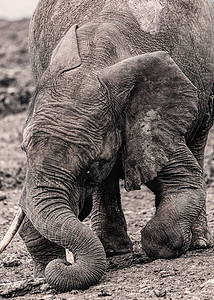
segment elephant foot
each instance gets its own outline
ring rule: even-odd
[[[208,237],[208,239],[200,237],[198,237],[194,239],[191,243],[190,250],[201,249],[205,249],[213,247],[213,240],[212,236],[210,240]]]
[[[131,241],[126,232],[121,230],[121,231],[112,230],[109,232],[101,232],[103,233],[97,235],[100,239],[104,247],[106,254],[107,257],[111,257],[111,256],[123,254],[130,253],[133,251],[133,246]]]
[[[209,228],[207,224],[207,220],[205,207],[204,207],[201,212],[199,216],[192,226],[192,239],[190,247],[190,250],[199,249],[203,249],[210,248],[214,246],[214,241],[212,236],[209,230]]]
[[[102,244],[103,243],[107,258],[115,255],[119,255],[123,254],[130,253],[133,251],[133,247],[131,242],[128,238],[128,240],[124,240],[119,238],[119,241],[115,242],[111,240],[107,239],[103,240]]]
[[[162,224],[153,219],[143,228],[141,232],[141,236],[142,248],[151,259],[162,259],[160,258],[169,259],[178,257],[186,252],[189,247],[191,239],[191,231],[185,233],[185,238],[178,225],[174,224],[171,226],[166,226],[166,224]]]
[[[203,249],[210,248],[214,246],[214,240],[208,228],[208,226],[204,227],[206,228],[197,228],[197,231],[196,228],[192,229],[192,239],[190,247],[190,250],[199,249]]]
[[[151,259],[169,259],[178,257],[186,252],[189,248],[192,239],[191,224],[190,222],[184,222],[183,213],[179,211],[171,196],[165,196],[165,199],[159,207],[155,215],[146,225],[141,232],[141,236],[142,248]]]

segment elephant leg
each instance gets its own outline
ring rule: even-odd
[[[178,148],[168,163],[158,175],[152,188],[156,195],[156,200],[157,210],[155,215],[142,230],[142,246],[150,258],[173,258],[185,253],[190,246],[192,238],[192,233],[191,229],[193,224],[198,217],[204,205],[205,199],[205,190],[202,170],[194,156],[184,142],[179,144]],[[151,182],[148,186],[153,184]]]
[[[65,249],[61,247],[56,244],[51,242],[43,237],[33,226],[26,216],[23,222],[19,231],[19,233],[25,244],[33,260],[34,264],[34,277],[39,277],[44,278],[45,276],[45,268],[47,264],[51,261],[56,258],[60,258],[65,259],[66,257]]]
[[[213,246],[213,238],[210,232],[207,221],[206,208],[206,203],[204,203],[204,205],[198,217],[192,226],[192,240],[190,248],[193,249],[208,248]],[[191,150],[201,166],[202,170],[203,169],[204,159],[204,150],[206,142],[204,139],[204,147],[202,148],[197,148],[198,144],[196,139],[192,145]],[[207,137],[203,137],[206,138],[207,140]]]
[[[207,140],[209,130],[213,123],[214,114],[213,110],[213,95],[211,95],[209,101],[206,113],[204,117],[201,125],[196,135],[193,140],[190,144],[189,147],[195,157],[203,170],[204,166],[204,152]],[[193,224],[192,229],[192,238],[191,249],[205,248],[212,247],[214,242],[209,230],[207,222],[206,209],[206,205],[205,203],[199,216]]]
[[[130,239],[127,234],[127,227],[125,218],[122,210],[120,193],[119,184],[119,177],[115,168],[110,174],[106,180],[98,187],[93,195],[93,204],[91,220],[92,220],[92,228],[100,239],[108,256],[127,253],[132,251],[132,243]]]
[[[214,242],[213,239],[212,235],[210,233],[209,228],[207,223],[206,208],[206,204],[204,204],[202,209],[197,219],[193,222],[192,229],[192,239],[190,247],[193,251],[193,249],[207,248],[212,247]],[[158,209],[160,202],[159,190],[160,184],[158,178],[156,178],[152,181],[146,184],[149,189],[156,195],[155,199],[155,203],[156,209]]]

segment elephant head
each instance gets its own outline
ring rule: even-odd
[[[65,35],[58,44],[53,53],[48,67],[39,82],[35,96],[30,106],[29,115],[24,131],[23,148],[26,153],[28,164],[25,189],[20,205],[26,215],[38,232],[47,239],[73,252],[76,261],[72,265],[65,261],[59,260],[53,260],[46,266],[46,279],[54,288],[64,291],[78,288],[83,289],[97,282],[105,271],[105,253],[102,245],[98,238],[82,223],[77,219],[81,209],[81,203],[108,175],[114,166],[121,152],[126,186],[127,190],[140,189],[141,184],[153,179],[156,175],[167,162],[179,143],[194,125],[197,120],[198,110],[198,99],[196,89],[171,58],[168,53],[160,51],[131,57],[103,67],[96,67],[95,62],[88,63],[86,55],[82,54],[83,45],[80,52],[75,25]]]

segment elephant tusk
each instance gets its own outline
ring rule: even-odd
[[[25,215],[21,208],[20,207],[10,227],[2,240],[0,244],[0,254],[1,254],[11,241],[14,236],[18,230],[25,216]]]

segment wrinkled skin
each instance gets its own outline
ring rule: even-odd
[[[45,276],[48,283],[58,290],[84,289],[97,282],[105,271],[105,252],[110,255],[133,251],[120,201],[119,179],[124,179],[126,190],[140,189],[141,184],[146,184],[156,195],[156,214],[142,231],[142,247],[151,258],[170,258],[179,256],[190,248],[205,248],[212,245],[212,239],[207,226],[205,207],[205,188],[203,176],[203,156],[208,132],[213,122],[213,98],[212,91],[213,81],[214,41],[213,8],[209,0],[141,1],[137,0],[99,1],[41,0],[31,22],[29,39],[31,63],[37,89],[29,109],[29,114],[24,131],[23,148],[27,155],[28,165],[25,188],[20,203],[26,215],[20,233],[35,263],[35,276]],[[76,262],[71,265],[65,259],[65,247],[73,252]],[[80,222],[91,212],[93,232]]]

